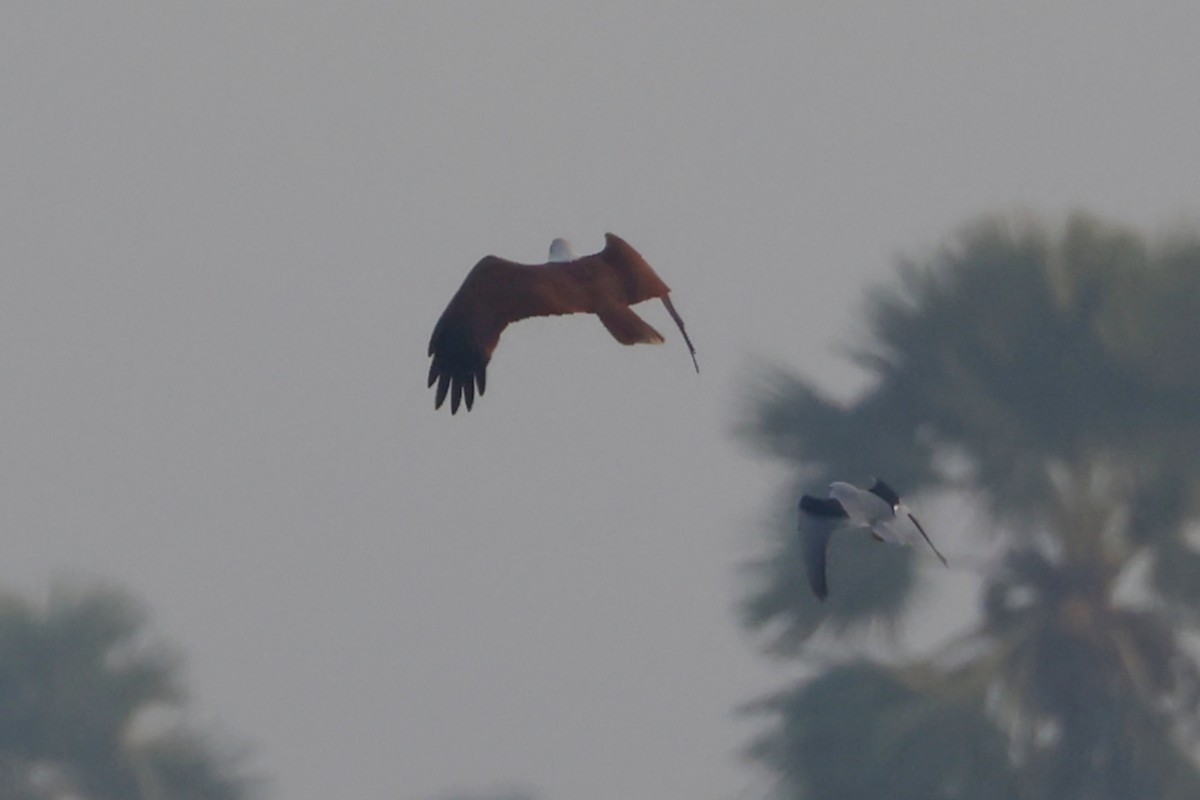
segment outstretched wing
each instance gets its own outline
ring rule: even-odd
[[[428,386],[437,385],[435,408],[440,408],[449,391],[452,413],[456,413],[463,399],[468,410],[472,408],[476,387],[482,396],[486,387],[486,367],[498,342],[500,333],[523,304],[519,288],[522,265],[489,255],[476,264],[437,321],[428,348],[428,355],[432,357],[428,378]]]
[[[504,328],[510,323],[530,317],[589,312],[594,313],[606,307],[621,308],[618,301],[608,299],[618,282],[609,275],[613,270],[593,255],[569,262],[527,265],[488,255],[475,265],[436,323],[427,352],[433,358],[428,377],[428,386],[438,385],[434,408],[440,408],[449,393],[452,414],[464,400],[468,411],[472,408],[476,387],[482,396],[486,387],[486,369]]]
[[[803,555],[808,581],[815,596],[822,601],[828,596],[827,575],[827,563],[829,542],[832,534],[847,518],[845,510],[836,499],[825,499],[804,495],[799,502],[799,532],[802,539]]]
[[[700,372],[696,355],[696,351],[687,333],[683,320],[676,310],[668,295],[664,294],[661,299],[665,307],[676,324],[688,349],[692,359],[696,373]]]
[[[630,305],[653,298],[659,298],[678,328],[692,358],[695,370],[700,373],[695,349],[686,330],[684,322],[669,297],[670,289],[659,277],[639,253],[630,245],[615,234],[606,233],[606,248],[596,256],[614,267],[625,278],[625,289]]]
[[[600,253],[575,260],[577,264],[592,259],[602,263],[606,272],[603,279],[606,284],[616,278],[617,284],[611,289],[611,295],[618,298],[627,306],[654,298],[659,298],[678,328],[692,358],[695,370],[699,372],[695,349],[686,330],[685,325],[669,297],[670,289],[637,251],[621,238],[608,232],[605,236],[606,245]],[[647,342],[656,343],[662,341],[662,337],[648,325],[634,315],[635,327],[645,328],[645,338],[631,339],[620,334],[618,328],[605,319],[605,312],[600,311],[601,316],[610,332],[624,344]]]

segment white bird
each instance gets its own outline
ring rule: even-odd
[[[582,313],[595,314],[614,338],[626,345],[664,342],[661,334],[638,316],[629,306],[654,298],[660,299],[678,327],[699,373],[695,350],[669,297],[669,288],[631,245],[609,232],[602,252],[576,258],[566,240],[557,238],[551,245],[549,262],[530,266],[494,256],[486,256],[475,265],[436,323],[427,352],[432,359],[427,385],[437,384],[435,407],[439,409],[449,392],[452,415],[463,401],[470,411],[477,391],[482,396],[486,386],[486,368],[506,325],[528,317]]]
[[[799,528],[804,548],[803,556],[810,585],[818,599],[824,600],[828,593],[826,574],[827,551],[832,533],[842,527],[868,528],[875,540],[907,546],[919,543],[918,532],[944,566],[948,564],[909,509],[902,503],[897,493],[881,480],[876,479],[870,489],[864,490],[844,482],[830,483],[828,500],[805,494],[799,502]]]

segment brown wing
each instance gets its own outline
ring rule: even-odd
[[[503,330],[510,323],[532,316],[565,314],[592,310],[594,303],[586,296],[587,274],[579,276],[563,274],[573,262],[538,265],[526,265],[488,255],[474,266],[436,323],[427,352],[433,358],[428,375],[428,386],[437,385],[435,408],[440,408],[449,394],[453,414],[464,401],[468,411],[472,408],[476,391],[482,396],[486,387],[486,368]]]
[[[662,342],[662,336],[627,307],[654,298],[660,298],[679,330],[692,357],[695,369],[699,372],[695,349],[686,331],[683,321],[669,298],[670,290],[638,252],[624,240],[612,233],[606,233],[606,246],[602,252],[567,263],[577,269],[590,271],[594,285],[601,288],[593,292],[610,304],[607,312],[601,309],[595,311],[613,336],[624,344]]]
[[[486,387],[486,366],[498,342],[501,331],[508,324],[513,302],[513,277],[519,274],[522,266],[493,256],[487,256],[475,265],[436,323],[428,348],[428,355],[432,357],[428,378],[428,386],[437,385],[435,408],[440,408],[449,391],[451,402],[451,412],[455,414],[464,399],[468,411],[473,406],[476,387],[482,396]]]
[[[607,233],[605,250],[595,256],[604,260],[620,273],[626,275],[628,306],[652,298],[659,298],[678,328],[690,353],[696,372],[700,373],[695,349],[686,330],[684,323],[669,297],[670,289],[658,276],[640,254],[630,245],[615,234]]]
[[[667,298],[669,289],[638,253],[622,239],[608,233],[603,251],[570,261],[531,265],[520,264],[493,256],[485,257],[473,268],[437,322],[428,349],[432,358],[427,385],[438,384],[434,408],[440,408],[449,393],[452,413],[456,413],[461,401],[471,410],[476,388],[481,396],[486,387],[486,367],[506,325],[527,317],[583,313],[597,313],[615,338],[624,343],[662,341],[661,335],[627,308],[631,305],[655,297],[662,298],[696,359],[680,318]]]

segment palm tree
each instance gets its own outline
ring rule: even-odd
[[[941,492],[968,496],[985,522],[971,532],[971,546],[1001,555],[977,567],[981,574],[978,626],[914,662],[891,658],[826,665],[816,677],[752,707],[775,721],[749,752],[781,775],[785,794],[798,797],[863,797],[1179,798],[1200,796],[1199,749],[1200,667],[1187,642],[1200,631],[1200,548],[1195,538],[1200,508],[1200,239],[1186,236],[1152,246],[1134,233],[1076,215],[1061,230],[991,219],[971,227],[926,263],[902,263],[900,285],[872,297],[870,338],[854,354],[873,379],[868,390],[849,405],[829,401],[811,383],[780,371],[767,375],[742,432],[760,451],[782,458],[793,470],[790,500],[833,477],[885,475],[903,492],[933,501]],[[750,567],[754,583],[742,605],[748,628],[775,633],[765,646],[776,655],[806,657],[816,629],[855,633],[871,620],[896,623],[915,584],[911,552],[873,546],[865,537],[839,540],[835,578],[850,590],[833,593],[825,606],[813,601],[801,577],[802,548],[790,521],[776,534],[770,554]]]
[[[87,591],[55,590],[43,609],[14,596],[0,597],[0,796],[31,800],[49,800],[69,797],[90,800],[235,800],[248,796],[249,782],[238,773],[236,756],[218,752],[205,737],[175,722],[149,730],[146,720],[155,715],[169,720],[181,711],[183,697],[177,657],[148,637],[145,612],[125,594],[108,588]]]

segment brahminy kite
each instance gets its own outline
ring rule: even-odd
[[[669,297],[669,288],[635,249],[618,236],[608,233],[603,251],[576,258],[565,240],[557,238],[550,247],[550,259],[546,264],[527,265],[488,255],[475,264],[435,325],[427,353],[432,358],[427,385],[437,384],[435,408],[440,408],[449,393],[452,414],[457,412],[461,400],[470,411],[477,391],[482,396],[486,386],[486,368],[506,325],[528,317],[585,313],[596,314],[613,337],[623,344],[662,343],[664,338],[629,307],[652,298],[659,298],[677,325],[690,352],[697,373],[696,351]]]

